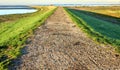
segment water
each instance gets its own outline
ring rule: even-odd
[[[37,10],[30,7],[24,6],[20,7],[22,6],[0,6],[0,15],[4,15],[13,14],[17,14],[30,13],[36,12]]]
[[[0,9],[33,9],[31,7],[25,6],[0,6]]]

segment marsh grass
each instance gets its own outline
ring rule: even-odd
[[[31,36],[32,35],[34,30],[44,22],[47,18],[49,16],[54,12],[55,8],[56,7],[49,9],[49,7],[41,7],[36,9],[38,9],[38,11],[37,12],[29,14],[25,14],[25,16],[22,15],[19,19],[17,17],[15,21],[15,17],[14,20],[13,18],[11,22],[1,22],[0,25],[0,70],[4,70],[7,69],[7,65],[10,64],[10,60],[17,58],[17,56],[21,55],[20,49],[24,47],[23,46],[25,43],[27,38]],[[12,14],[11,17],[12,19]],[[42,9],[44,10],[41,10]]]
[[[89,15],[85,14],[85,11],[83,14],[83,11],[72,9],[65,8],[65,9],[68,13],[68,14],[71,18],[77,25],[78,26],[86,33],[90,36],[88,37],[90,37],[94,40],[100,43],[105,44],[110,44],[115,47],[116,51],[119,52],[120,52],[120,27],[119,25],[108,22],[94,17]]]
[[[120,18],[120,6],[91,6],[93,7],[87,6],[83,6],[85,7],[76,7],[77,9],[84,10],[92,12],[101,14],[114,17]]]

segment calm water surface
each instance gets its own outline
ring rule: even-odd
[[[0,9],[0,15],[4,15],[13,14],[18,14],[29,13],[36,12],[38,10],[34,9]]]

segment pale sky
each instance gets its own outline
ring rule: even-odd
[[[30,5],[34,4],[32,5],[37,4],[102,4],[100,3],[109,4],[107,3],[114,4],[120,4],[120,0],[1,0],[0,3],[0,5]]]

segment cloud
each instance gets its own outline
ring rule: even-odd
[[[0,4],[49,4],[53,3],[60,4],[65,4],[63,3],[68,4],[76,4],[89,3],[120,3],[120,0],[2,0],[1,2],[0,0]]]

